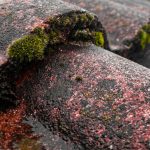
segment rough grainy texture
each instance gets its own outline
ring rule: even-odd
[[[115,52],[121,55],[130,59],[134,57],[134,61],[149,68],[150,68],[150,47],[149,45],[146,49],[145,55],[139,51],[140,48],[135,46],[133,51],[133,46],[131,50],[130,47],[129,41],[130,41],[135,38],[135,37],[142,26],[148,22],[150,17],[150,2],[146,0],[110,0],[93,0],[95,1],[89,0],[63,0],[70,2],[87,9],[88,10],[95,13],[101,21],[106,30],[108,37],[110,48]],[[129,55],[132,54],[132,56]]]
[[[113,149],[146,150],[150,149],[150,74],[150,70],[100,48],[91,45],[86,47],[81,47],[73,45],[60,47],[53,55],[48,55],[44,60],[30,64],[21,64],[21,68],[16,67],[18,61],[11,63],[7,61],[0,69],[0,77],[2,81],[0,88],[5,87],[8,91],[1,93],[8,98],[6,94],[12,91],[15,97],[24,101],[18,107],[6,111],[0,114],[0,148],[9,149],[28,149],[28,146],[33,149],[44,149],[83,150]],[[65,13],[71,10],[76,10],[76,7],[60,1],[50,1],[46,0],[42,1],[32,0],[7,0],[7,4],[0,5],[2,11],[0,11],[1,31],[1,36],[0,59],[1,64],[6,62],[5,49],[11,41],[28,33],[37,26],[45,26],[43,19],[50,15],[55,15]],[[35,134],[42,135],[42,141],[36,138]],[[15,73],[11,68],[16,68]],[[24,68],[23,72],[19,71]]]
[[[28,102],[28,111],[44,125],[51,130],[60,132],[68,136],[71,140],[82,144],[85,149],[91,149],[95,150],[100,149],[115,149],[145,150],[150,148],[150,123],[149,125],[150,117],[150,70],[104,50],[93,46],[87,47],[79,47],[71,45],[73,46],[62,47],[58,53],[51,56],[46,59],[36,67],[30,70],[30,74],[26,74],[26,80],[23,78],[18,81],[18,96],[20,96]]]
[[[113,49],[118,49],[118,46],[122,48],[124,46],[122,42],[126,39],[130,39],[134,37],[139,28],[144,24],[147,23],[150,16],[150,2],[149,2],[145,0],[110,0],[83,0],[64,0],[78,5],[79,6],[97,14],[102,23],[107,31],[110,42],[111,45]]]
[[[73,41],[77,40],[73,33],[76,35],[76,33],[79,29],[83,34],[85,33],[81,31],[87,30],[90,34],[97,33],[102,36],[95,36],[95,41],[91,41],[96,44],[102,46],[107,49],[108,47],[108,43],[106,39],[106,34],[102,26],[97,17],[93,14],[84,11],[76,6],[63,2],[60,0],[55,1],[53,0],[46,1],[38,0],[39,1],[31,0],[24,0],[14,1],[12,0],[8,2],[4,3],[0,5],[0,23],[0,60],[0,99],[1,99],[0,103],[6,102],[7,107],[7,102],[16,103],[14,94],[15,92],[14,83],[20,72],[29,64],[24,63],[24,61],[34,61],[43,59],[46,52],[47,51],[55,46],[60,44],[63,40],[67,43],[72,37],[76,39],[71,40]],[[33,35],[36,27],[43,29],[43,37],[40,37],[40,35]],[[6,50],[8,55],[6,57]],[[9,56],[11,59],[6,58]],[[57,34],[61,32],[61,35]],[[74,16],[74,20],[72,19]]]
[[[0,23],[1,21],[0,28],[0,55],[4,54],[6,53],[6,49],[10,43],[16,39],[21,37],[26,34],[27,34],[32,31],[35,27],[40,26],[38,25],[44,26],[44,22],[47,17],[53,16],[59,14],[60,14],[74,10],[77,10],[78,7],[71,5],[67,3],[67,7],[66,8],[66,3],[61,1],[62,0],[47,0],[49,1],[43,0],[45,1],[37,0],[23,0],[15,1],[11,0],[7,3],[4,2],[4,3],[0,5],[1,14],[0,15]]]

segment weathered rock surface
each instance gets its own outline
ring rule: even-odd
[[[5,113],[0,113],[0,146],[4,149],[9,149],[12,145],[12,149],[19,149],[18,146],[25,148],[30,144],[38,149],[67,149],[72,150],[85,149],[89,150],[110,149],[148,150],[150,147],[150,87],[150,70],[144,67],[101,48],[91,45],[85,46],[69,45],[58,46],[56,52],[52,54],[47,54],[46,58],[40,61],[33,62],[25,66],[21,65],[25,69],[14,74],[18,76],[13,77],[12,74],[1,74],[3,81],[15,86],[15,96],[23,102],[15,108],[10,110]],[[8,5],[9,10],[14,10],[21,8],[26,13],[22,13],[24,17],[13,14],[13,19],[9,18],[5,29],[3,23],[2,28],[2,32],[8,42],[2,45],[1,55],[3,60],[5,54],[5,49],[12,40],[30,32],[35,26],[40,24],[36,16],[41,16],[43,20],[47,16],[67,12],[78,8],[61,1],[40,1],[24,0],[22,1],[11,1]],[[32,131],[43,136],[42,144],[37,144]],[[8,79],[15,79],[8,82],[3,78],[8,75]],[[14,22],[17,17],[23,18],[20,20]],[[13,21],[13,25],[9,24],[9,21]],[[57,135],[52,137],[52,133]],[[28,6],[31,12],[27,10]],[[15,66],[12,63],[12,68]],[[9,69],[8,73],[12,72]],[[5,30],[7,34],[5,36]],[[11,126],[9,129],[9,123]]]
[[[72,45],[67,47],[62,47],[58,53],[51,56],[38,65],[30,69],[30,73],[26,75],[28,79],[23,82],[19,79],[20,84],[17,91],[18,95],[28,102],[28,111],[44,125],[51,130],[55,131],[59,131],[69,137],[72,141],[80,143],[86,149],[149,149],[150,131],[149,124],[150,114],[149,110],[150,104],[150,70],[134,63],[114,54],[93,46],[85,47],[76,47]]]
[[[72,36],[73,32],[76,35],[79,29],[80,32],[89,29],[89,35],[92,30],[100,32],[103,37],[102,42],[104,48],[108,48],[108,44],[105,31],[101,24],[97,18],[94,14],[87,13],[80,8],[76,6],[63,2],[59,0],[55,1],[54,0],[50,1],[43,1],[37,0],[39,1],[30,0],[28,1],[24,0],[22,1],[9,1],[7,4],[7,1],[0,5],[1,14],[0,15],[0,19],[1,23],[0,28],[0,64],[1,62],[0,69],[0,99],[1,99],[0,103],[3,103],[3,100],[6,104],[9,103],[17,102],[13,99],[17,99],[14,94],[15,92],[15,81],[24,67],[30,65],[23,62],[20,63],[19,61],[24,59],[25,56],[22,56],[23,59],[16,60],[8,59],[7,52],[8,47],[13,44],[15,40],[24,36],[25,35],[29,35],[37,27],[44,28],[47,32],[51,31],[52,33],[50,39],[51,43],[52,37],[54,42],[60,39],[59,35],[55,37],[53,38],[55,34],[62,33],[61,39],[67,42],[68,38],[73,38],[74,42],[77,38]],[[49,21],[52,17],[56,17],[52,24],[59,25],[54,30],[58,29],[57,33],[50,29],[55,25],[48,25]],[[59,26],[60,25],[59,20],[64,17],[62,16],[65,15],[65,21],[63,22],[65,26],[63,29],[63,26]],[[27,50],[26,51],[25,55],[30,56],[29,54],[31,54],[33,58],[33,48],[31,52]],[[18,56],[19,51],[16,45],[16,51],[14,47],[14,52]],[[20,45],[25,45],[25,48],[22,48],[22,51],[27,48],[26,44],[21,43]],[[94,44],[101,44],[98,39]],[[76,21],[71,18],[72,16],[78,21]],[[35,43],[31,43],[30,46],[31,46]],[[52,47],[48,46],[51,48],[55,45],[51,45]],[[76,37],[79,38],[80,34]]]
[[[107,32],[110,45],[111,49],[116,52],[123,56],[133,60],[140,64],[141,64],[149,68],[150,68],[150,46],[147,47],[146,51],[143,55],[142,50],[142,48],[140,53],[139,48],[136,51],[137,47],[134,47],[134,50],[129,47],[130,44],[126,44],[128,39],[128,41],[133,40],[137,34],[137,33],[141,28],[144,25],[149,21],[150,15],[150,2],[146,0],[131,0],[133,1],[127,0],[97,0],[93,0],[95,1],[89,0],[64,0],[75,4],[93,12],[98,16],[101,21]]]
[[[63,0],[70,2],[86,9],[97,14],[97,15],[106,29],[109,38],[110,44],[114,48],[119,46],[123,47],[123,41],[126,39],[133,39],[140,27],[149,21],[150,7],[150,3],[146,0],[140,1],[142,0],[131,0],[133,1],[127,0],[123,0],[125,1],[119,0],[93,0],[95,1],[89,0]]]

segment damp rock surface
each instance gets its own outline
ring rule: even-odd
[[[71,45],[60,48],[60,51],[44,60],[36,69],[36,67],[31,69],[30,76],[27,80],[20,80],[17,91],[18,95],[27,101],[28,105],[28,111],[51,131],[58,131],[62,134],[65,135],[74,142],[80,143],[85,149],[111,149],[113,146],[113,149],[143,149],[148,150],[148,143],[150,139],[149,117],[150,115],[149,109],[150,105],[149,98],[150,100],[150,70],[114,54],[93,46],[85,47],[80,47]]]
[[[1,94],[12,102],[13,98],[20,101],[11,108],[0,112],[0,149],[10,149],[14,150],[19,149],[50,150],[103,150],[108,149],[149,150],[150,146],[150,110],[150,70],[137,64],[103,49],[90,44],[87,46],[80,46],[75,43],[56,47],[55,53],[47,53],[45,58],[41,60],[26,64],[15,61],[15,63],[7,59],[6,53],[6,49],[13,40],[20,38],[27,34],[30,34],[36,26],[46,28],[45,20],[49,15],[53,16],[62,15],[71,11],[82,10],[76,6],[57,0],[43,0],[45,1],[37,0],[7,0],[0,4],[0,21],[2,22],[0,26],[0,56],[0,86]],[[125,14],[126,7],[125,2],[129,6],[133,3],[129,1],[116,1],[108,1],[115,7],[123,5],[122,7],[118,7],[119,11],[123,9],[121,15],[131,15],[135,16],[138,14],[130,9],[128,14]],[[136,18],[141,19],[139,25],[143,24],[143,16],[147,16],[148,8],[147,2],[142,1],[141,6],[135,3],[135,8],[139,8],[142,13]],[[80,30],[75,33],[76,37],[80,37],[81,34],[89,33],[89,30],[83,31]],[[113,8],[107,5],[108,11],[113,13]],[[117,34],[115,28],[110,30]],[[98,33],[95,37],[101,37],[102,35]],[[4,103],[1,101],[0,105],[4,108]],[[14,96],[15,97],[8,97],[7,93]],[[64,24],[69,24],[67,18]],[[105,41],[96,41],[98,44]],[[109,2],[103,1],[103,5]],[[115,24],[119,23],[116,20]],[[55,37],[53,40],[56,42]]]
[[[91,1],[93,0],[63,0],[69,2],[70,2],[97,14],[102,23],[107,31],[110,43],[113,49],[117,48],[118,50],[118,46],[122,47],[123,45],[123,41],[126,39],[130,39],[134,38],[134,37],[141,26],[147,23],[149,19],[150,9],[150,2],[146,0],[136,0],[132,1],[128,0],[102,0],[97,0]]]
[[[149,22],[150,14],[150,1],[146,0],[131,0],[133,1],[127,0],[97,0],[91,1],[93,0],[63,0],[70,2],[86,9],[90,11],[95,13],[101,21],[106,30],[111,50],[116,53],[122,56],[132,60],[140,64],[149,68],[150,68],[150,44],[148,45],[147,43],[147,48],[145,48],[144,52],[140,46],[140,41],[135,39],[142,28],[144,26]],[[132,44],[135,46],[131,46],[132,42],[137,44]]]
[[[15,106],[18,98],[15,95],[15,82],[20,73],[26,68],[28,71],[28,65],[32,65],[29,63],[35,61],[39,61],[45,58],[48,52],[55,51],[53,47],[57,47],[61,44],[66,44],[70,42],[90,42],[95,44],[95,45],[103,47],[107,49],[109,48],[106,33],[100,22],[97,17],[93,14],[85,11],[78,7],[61,1],[62,0],[54,1],[41,1],[27,0],[15,1],[11,0],[8,4],[7,1],[0,4],[1,11],[0,18],[1,23],[0,28],[1,28],[0,33],[0,95],[1,103],[7,103],[11,104],[15,103]]]

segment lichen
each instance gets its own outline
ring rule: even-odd
[[[48,41],[45,37],[43,40],[40,36],[36,35],[32,34],[34,35],[27,35],[19,39],[18,39],[12,43],[9,47],[7,53],[8,51],[8,56],[15,59],[19,60],[20,62],[25,61],[29,61],[29,62],[33,60],[40,60],[44,58],[44,50],[48,42]]]

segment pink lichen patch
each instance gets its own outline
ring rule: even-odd
[[[104,133],[106,129],[105,130],[105,126],[101,125],[99,125],[94,132],[95,132],[95,134],[99,136],[100,137],[101,137],[103,133]]]
[[[22,19],[24,16],[24,11],[22,10],[17,11],[17,15],[16,13],[18,19]]]
[[[9,15],[9,12],[5,10],[1,10],[0,12],[0,16],[4,17],[5,16]]]
[[[145,93],[143,91],[135,89],[134,87],[139,87],[140,89],[140,84],[135,85],[137,84],[136,83],[132,84],[135,86],[130,87],[132,86],[129,86],[126,78],[122,73],[116,70],[114,72],[114,80],[116,80],[117,85],[121,87],[121,90],[123,94],[122,93],[122,98],[119,98],[119,99],[115,101],[114,105],[117,105],[115,106],[122,104],[122,103],[127,104],[132,103],[136,104],[136,102],[144,102],[145,100]],[[113,69],[112,67],[111,69]]]
[[[54,108],[52,109],[50,115],[51,113],[51,118],[57,120],[59,117],[60,119],[60,110],[58,108]]]
[[[80,118],[81,114],[80,113],[80,109],[79,109],[75,111],[70,114],[70,119],[74,121],[76,121]]]
[[[96,101],[92,103],[96,104],[94,105],[100,108],[104,107],[105,101],[106,100],[102,97],[101,99],[95,100]]]
[[[133,148],[133,149],[140,150],[147,150],[150,145],[149,146],[150,142],[149,144],[150,140],[150,127],[149,125],[146,129],[142,124],[139,128],[134,131],[132,140]]]
[[[133,126],[137,124],[137,123],[142,121],[143,118],[145,122],[149,119],[150,119],[150,106],[147,104],[141,105],[143,104],[137,104],[137,106],[135,107],[133,107],[133,112],[130,112],[128,113],[126,118],[125,121],[127,121],[133,125]]]

